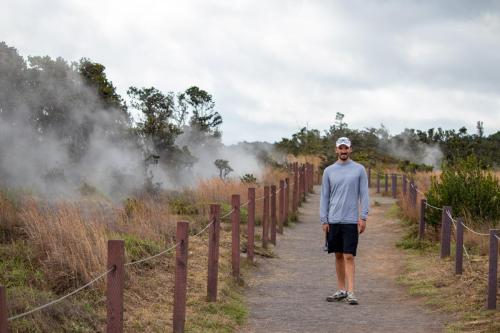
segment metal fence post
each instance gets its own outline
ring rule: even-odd
[[[209,228],[208,247],[208,266],[207,289],[207,298],[209,302],[215,302],[217,299],[218,273],[219,253],[220,227],[220,204],[210,204],[210,218],[211,224]]]
[[[496,237],[499,231],[498,229],[490,229],[489,256],[489,262],[488,285],[488,292],[487,309],[496,309],[497,293],[497,276],[498,254],[498,240]]]
[[[108,252],[107,265],[107,269],[113,269],[107,276],[106,300],[107,316],[106,332],[111,333],[118,333],[123,332],[123,301],[124,279],[124,267],[125,249],[123,240],[108,240],[107,248]]]
[[[441,258],[450,257],[451,232],[451,221],[448,216],[447,211],[451,216],[452,212],[452,207],[448,206],[443,206],[442,216],[441,231],[441,243],[440,245],[441,249],[440,254]]]

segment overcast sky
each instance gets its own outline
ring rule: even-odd
[[[256,1],[185,1],[146,0],[140,1],[108,0],[1,0],[0,5],[0,40],[17,49],[22,56],[37,55],[61,56],[69,61],[87,57],[106,66],[106,73],[124,97],[129,86],[154,86],[163,91],[182,91],[194,84],[212,94],[225,122],[222,127],[224,143],[261,140],[274,141],[289,136],[303,126],[324,130],[333,124],[336,112],[343,112],[350,128],[378,127],[382,122],[393,135],[407,127],[425,129],[432,127],[457,128],[464,126],[474,133],[477,120],[483,121],[487,135],[500,130],[500,1],[351,1]]]

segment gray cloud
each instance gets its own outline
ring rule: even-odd
[[[394,134],[406,127],[423,128],[435,127],[454,128],[465,125],[472,131],[477,120],[483,120],[486,132],[491,133],[500,129],[500,68],[497,64],[500,54],[500,4],[496,1],[276,1],[269,2],[241,1],[170,1],[154,2],[81,0],[69,2],[50,0],[44,2],[7,0],[0,4],[0,39],[18,48],[21,54],[61,56],[71,61],[86,56],[107,66],[107,72],[124,96],[129,85],[148,86],[153,85],[165,91],[180,91],[195,84],[212,93],[225,120],[223,140],[228,143],[244,140],[277,140],[308,123],[310,127],[325,129],[332,123],[336,112],[344,112],[351,127],[377,126],[383,122]]]

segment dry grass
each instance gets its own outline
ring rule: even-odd
[[[426,240],[422,242],[416,240],[416,223],[418,216],[418,209],[413,209],[405,198],[400,201],[401,214],[407,222],[409,234],[400,242],[400,246],[407,249],[405,260],[407,268],[400,278],[400,282],[409,287],[410,293],[424,298],[426,303],[432,304],[438,308],[450,313],[452,317],[456,319],[448,324],[447,332],[500,332],[500,311],[489,311],[485,309],[487,292],[489,237],[476,235],[464,229],[464,244],[470,256],[469,260],[464,254],[464,273],[460,275],[454,275],[454,261],[455,245],[452,243],[452,257],[445,260],[439,259],[439,228],[426,228]],[[416,183],[419,189],[424,192],[430,187],[430,174],[420,173],[416,175]],[[477,231],[487,233],[486,226],[474,225],[470,219],[465,219],[465,223]],[[432,173],[438,176],[440,173]],[[453,238],[455,238],[453,227]],[[417,200],[420,200],[420,193]]]
[[[27,277],[16,277],[11,274],[0,274],[0,283],[10,285],[26,285],[32,297],[25,302],[16,301],[27,292],[20,289],[11,289],[9,297],[12,314],[19,313],[52,299],[87,282],[106,269],[106,243],[108,239],[125,239],[127,261],[132,261],[157,253],[174,242],[176,220],[188,220],[193,234],[208,223],[207,215],[209,203],[217,202],[227,206],[232,194],[240,194],[242,203],[246,202],[249,185],[236,181],[222,181],[217,178],[200,182],[196,188],[175,195],[197,207],[195,215],[174,215],[169,207],[169,201],[174,193],[166,193],[153,197],[139,195],[116,204],[96,198],[74,202],[48,202],[25,195],[13,197],[0,194],[0,220],[5,221],[0,228],[2,238],[0,244],[2,248],[14,248],[14,244],[6,243],[7,238],[30,247],[21,256],[26,256],[26,264],[29,269],[23,269],[22,274],[34,275]],[[221,236],[220,283],[221,301],[216,304],[209,305],[204,301],[206,290],[206,266],[207,240],[205,234],[190,240],[188,307],[188,327],[190,331],[210,331],[217,332],[235,328],[244,321],[245,311],[238,288],[229,277],[230,263],[230,234],[226,225]],[[149,262],[127,269],[125,298],[126,332],[163,332],[170,329],[173,293],[173,252]],[[105,305],[103,301],[104,279],[89,291],[78,294],[56,306],[63,310],[42,312],[24,320],[13,322],[12,331],[43,331],[56,331],[60,328],[62,317],[71,331],[91,332],[105,316]],[[275,179],[284,179],[287,174],[279,170],[267,169],[256,187],[256,198],[263,197],[263,185],[277,185]],[[261,199],[256,203],[257,221],[262,218],[263,204]],[[64,317],[68,308],[73,309],[70,319]],[[260,240],[261,228],[256,229],[256,241]],[[17,259],[9,266],[18,265]],[[242,248],[247,248],[243,239]],[[242,228],[244,239],[246,228]],[[27,285],[25,281],[36,281]],[[85,328],[85,321],[90,325]]]
[[[500,311],[486,311],[487,283],[487,275],[488,263],[486,257],[473,256],[471,262],[464,258],[464,275],[454,275],[454,258],[443,260],[439,258],[437,247],[428,247],[424,250],[407,250],[404,258],[406,265],[406,269],[399,279],[402,284],[408,287],[410,293],[423,298],[426,303],[446,312],[454,319],[447,326],[447,332],[500,332]]]

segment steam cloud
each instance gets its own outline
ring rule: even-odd
[[[38,81],[43,88],[28,90],[16,89],[15,74],[21,71],[19,56],[0,52],[0,92],[0,186],[25,189],[48,198],[61,198],[70,199],[79,197],[85,184],[114,199],[120,199],[143,187],[147,175],[152,175],[152,182],[158,184],[163,188],[176,188],[195,184],[197,179],[218,176],[218,171],[214,164],[215,159],[226,159],[235,171],[229,175],[234,177],[249,173],[259,177],[263,166],[256,156],[270,149],[268,145],[258,148],[253,145],[238,144],[229,147],[222,144],[219,139],[209,137],[199,140],[200,133],[195,133],[193,128],[186,127],[175,143],[180,147],[186,146],[196,159],[194,165],[179,173],[166,170],[160,165],[146,170],[144,144],[126,130],[130,126],[123,111],[103,106],[95,90],[87,87],[80,76],[69,68],[62,74],[57,67],[58,72],[39,71]],[[52,110],[40,110],[40,106],[46,107],[49,98],[59,110],[63,110],[61,123],[43,128],[39,125]]]

